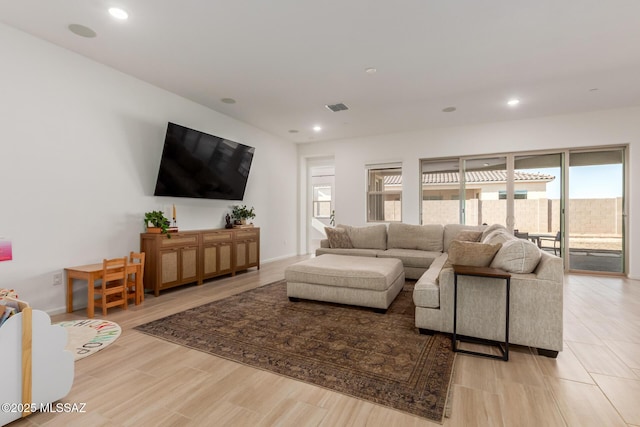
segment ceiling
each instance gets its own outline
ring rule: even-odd
[[[293,142],[321,141],[449,126],[518,119],[640,105],[640,0],[325,0],[319,1],[297,0],[0,0],[0,21]],[[80,37],[68,30],[70,23],[89,27],[98,35],[93,38]],[[114,5],[127,10],[130,19],[118,22],[106,10]],[[325,104],[345,103],[350,110],[332,113]],[[505,102],[514,97],[522,101],[512,108]],[[236,104],[223,103],[222,98],[233,98]],[[313,132],[313,125],[323,126],[321,132]],[[376,68],[376,74],[365,73],[366,68]],[[456,107],[455,112],[442,112],[446,107]]]

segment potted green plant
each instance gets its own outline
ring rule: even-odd
[[[246,224],[246,220],[255,218],[254,206],[249,209],[246,205],[234,205],[232,208],[232,213],[231,215],[235,222],[241,224]]]
[[[168,234],[168,238],[172,237],[168,233],[168,229],[170,222],[164,215],[162,211],[153,211],[145,213],[145,225],[148,233],[159,233]]]

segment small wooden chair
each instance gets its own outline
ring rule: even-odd
[[[129,300],[133,299],[135,304],[138,305],[142,303],[144,299],[144,288],[141,284],[141,289],[137,288],[136,284],[138,281],[142,284],[143,283],[143,279],[145,260],[145,252],[138,253],[130,252],[129,259],[129,264],[134,264],[138,263],[141,264],[139,274],[139,278],[136,274],[132,273],[128,275],[127,286],[127,299]]]
[[[103,317],[107,315],[107,308],[118,306],[122,306],[126,311],[127,307],[127,273],[128,261],[126,256],[122,258],[108,259],[103,259],[103,271],[101,284],[94,287],[94,294],[101,297],[95,300],[95,305],[102,308]]]

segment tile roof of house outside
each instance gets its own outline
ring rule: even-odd
[[[506,170],[498,170],[496,171],[478,171],[466,172],[465,179],[467,183],[493,183],[506,182],[507,173]],[[451,184],[459,182],[459,172],[445,172],[443,173],[422,173],[422,184]],[[538,173],[520,172],[517,171],[513,173],[515,181],[545,182],[549,182],[554,180],[556,176]],[[385,176],[384,181],[385,185],[398,185],[402,183],[402,176],[398,175]]]

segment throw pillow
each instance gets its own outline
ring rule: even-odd
[[[494,244],[501,243],[503,244],[508,241],[518,239],[506,230],[495,230],[495,231],[486,236],[482,241],[482,243],[490,244]]]
[[[472,242],[479,242],[481,237],[482,237],[482,231],[468,230],[463,230],[458,233],[454,239],[454,240]]]
[[[494,257],[501,247],[501,243],[493,245],[475,242],[466,242],[455,240],[452,241],[448,251],[448,255],[447,266],[456,265],[454,264],[478,267],[488,267],[491,263]]]
[[[339,248],[346,249],[353,248],[353,245],[348,235],[346,230],[342,228],[335,228],[325,227],[325,232],[329,241],[330,248]]]
[[[492,224],[483,230],[483,233],[480,241],[486,244],[487,236],[497,230],[502,230],[507,231],[506,227],[500,224]]]
[[[521,239],[506,241],[502,246],[491,263],[491,267],[501,269],[513,273],[530,273],[535,269],[539,262],[541,257],[541,253],[538,247],[533,243],[529,241]]]

